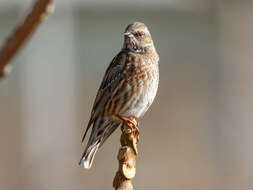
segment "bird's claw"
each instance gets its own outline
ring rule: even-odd
[[[126,123],[129,128],[128,129],[130,128],[131,132],[130,130],[129,133],[133,132],[133,134],[137,142],[139,141],[139,130],[138,126],[137,128],[138,124],[135,118],[131,117],[133,118],[128,118],[118,115],[116,116],[122,120],[122,121]]]

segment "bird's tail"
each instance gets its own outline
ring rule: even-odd
[[[90,169],[90,168],[92,164],[96,153],[99,147],[100,143],[101,142],[96,141],[94,144],[89,147],[86,148],[88,149],[84,151],[86,152],[84,152],[82,157],[79,163],[81,165],[82,163],[85,169]]]
[[[83,165],[85,169],[89,169],[93,163],[94,157],[98,149],[99,148],[100,148],[105,141],[117,128],[120,124],[113,121],[107,121],[103,119],[99,119],[95,121],[94,121],[92,129],[89,140],[80,160],[79,165],[83,164]]]

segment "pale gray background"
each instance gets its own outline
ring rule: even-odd
[[[13,61],[14,69],[10,76],[0,82],[0,189],[27,190],[112,189],[112,181],[117,168],[116,157],[119,145],[119,130],[109,139],[98,153],[93,166],[88,172],[77,164],[83,148],[80,141],[89,118],[90,109],[105,70],[113,57],[121,48],[123,40],[122,34],[126,25],[134,21],[142,21],[148,25],[160,57],[160,85],[157,97],[150,110],[140,122],[141,137],[139,145],[139,154],[137,162],[137,174],[134,180],[135,189],[220,190],[251,190],[253,186],[253,153],[252,146],[253,104],[252,100],[253,94],[252,86],[253,78],[252,50],[253,46],[253,4],[249,1],[176,0],[142,1],[121,1],[111,0],[104,3],[97,1],[80,1],[57,0],[55,13],[45,22],[41,26],[26,46]],[[22,20],[31,2],[27,0],[0,0],[0,43],[2,44],[18,22]]]

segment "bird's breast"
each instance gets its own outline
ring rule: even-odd
[[[129,97],[129,100],[126,105],[122,111],[126,117],[134,116],[138,118],[145,114],[155,98],[158,86],[159,77],[158,68],[158,63],[152,62],[152,59],[145,58],[140,55],[136,56],[128,56],[126,62],[125,69],[126,79]]]

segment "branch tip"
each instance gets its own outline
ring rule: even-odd
[[[122,133],[120,139],[121,146],[118,153],[117,160],[118,158],[119,167],[114,179],[113,183],[113,187],[117,190],[133,190],[132,181],[136,173],[136,157],[138,153],[137,148],[137,140],[138,136],[136,136],[136,131],[134,130],[138,130],[132,127],[134,126],[129,126],[129,123],[124,123],[124,125],[121,129]]]

